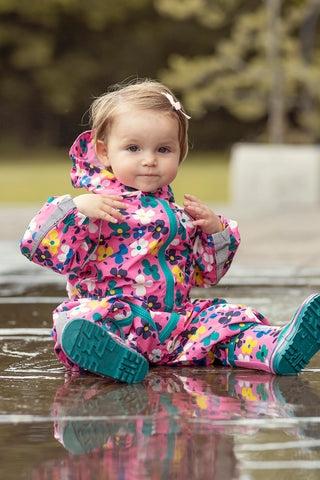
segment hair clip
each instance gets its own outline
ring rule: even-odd
[[[161,92],[161,94],[162,94],[168,99],[172,106],[176,111],[180,111],[187,119],[191,119],[191,117],[184,112],[183,111],[181,107],[181,105],[179,101],[175,101],[173,96],[170,93],[166,92]]]

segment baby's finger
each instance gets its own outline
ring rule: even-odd
[[[103,203],[107,205],[109,205],[115,207],[122,208],[126,208],[127,205],[125,203],[115,199],[107,198],[109,197],[104,197],[103,199]]]
[[[103,211],[108,214],[114,218],[115,218],[119,220],[124,220],[124,217],[119,210],[116,209],[110,206],[105,205],[100,209]]]
[[[104,210],[100,210],[99,213],[99,218],[100,218],[109,222],[116,223],[118,223],[118,219],[112,214],[107,212]]]
[[[205,227],[209,225],[209,223],[207,219],[200,218],[202,219],[193,220],[193,222],[192,222],[194,226],[196,226]]]
[[[196,196],[189,194],[184,194],[184,197],[189,201],[194,202],[200,204],[202,204],[201,200],[196,197]]]

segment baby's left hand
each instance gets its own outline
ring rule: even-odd
[[[201,202],[198,198],[194,196],[189,194],[185,194],[184,207],[186,212],[194,219],[193,224],[200,227],[203,232],[207,234],[213,234],[222,231],[224,227],[221,222],[219,217],[205,204]]]

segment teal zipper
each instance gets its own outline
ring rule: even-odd
[[[159,334],[159,339],[161,343],[162,343],[168,339],[175,328],[179,320],[180,316],[178,313],[174,312],[173,311],[167,323],[164,328],[163,328]]]
[[[169,236],[166,242],[160,247],[159,252],[159,262],[161,266],[166,279],[167,288],[166,289],[165,302],[165,311],[172,311],[174,304],[174,284],[175,280],[173,275],[165,260],[165,251],[167,247],[172,241],[175,237],[178,229],[176,219],[166,201],[159,199],[155,198],[155,200],[161,203],[168,217],[170,225],[170,231]]]

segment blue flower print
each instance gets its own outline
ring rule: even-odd
[[[165,222],[162,220],[158,220],[154,223],[156,224],[151,225],[148,227],[148,231],[153,232],[152,235],[153,238],[158,239],[159,239],[161,235],[164,235],[168,233],[169,229],[169,228],[165,226]]]
[[[173,265],[177,264],[182,257],[175,251],[177,250],[170,248],[166,253],[166,258],[168,262],[172,265]]]
[[[145,260],[142,261],[143,268],[143,272],[147,275],[151,275],[154,280],[159,280],[160,278],[157,265],[151,265],[149,261],[145,259]]]
[[[115,262],[118,264],[120,264],[124,262],[124,255],[128,253],[128,248],[123,244],[121,244],[118,251],[111,255],[111,257],[115,258]]]
[[[139,239],[139,238],[143,237],[146,229],[146,226],[141,226],[139,227],[135,227],[133,230],[133,236],[135,239]]]
[[[47,249],[42,251],[39,249],[37,249],[35,255],[35,257],[39,263],[43,263],[45,265],[53,267],[53,263],[51,259],[52,257],[50,253]]]
[[[272,332],[272,329],[268,328],[265,328],[264,330],[260,327],[261,328],[257,328],[253,329],[253,333],[256,333],[256,337],[259,338],[263,337],[263,335],[267,335]]]
[[[227,325],[231,322],[232,322],[233,318],[241,315],[241,312],[237,310],[238,311],[234,311],[228,312],[224,315],[219,318],[218,322],[226,326]]]
[[[161,304],[158,301],[158,297],[154,295],[150,295],[147,299],[147,306],[149,309],[158,310],[161,308]]]
[[[137,335],[140,336],[142,335],[143,338],[146,339],[150,337],[153,330],[154,330],[153,328],[146,320],[142,319],[141,318],[142,325],[141,327],[137,327],[136,330]]]
[[[91,181],[91,177],[87,175],[84,175],[80,180],[80,187],[86,187],[90,185]]]
[[[113,276],[119,278],[125,278],[127,275],[127,270],[123,269],[118,269],[114,267],[112,268],[111,268],[110,272],[112,275]]]

